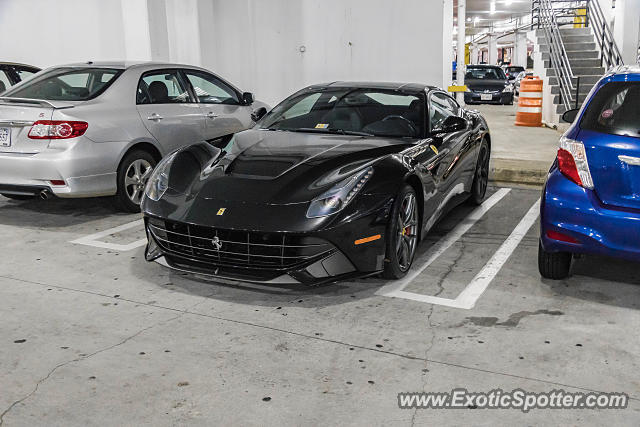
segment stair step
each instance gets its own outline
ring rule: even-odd
[[[572,69],[579,68],[601,68],[601,63],[600,59],[575,59],[569,58],[569,62]],[[551,68],[551,63],[550,59],[544,61],[545,68]]]
[[[562,36],[569,35],[592,35],[591,28],[571,28],[563,27],[559,29]]]
[[[567,51],[567,55],[570,60],[579,59],[596,59],[600,62],[600,56],[598,51],[594,50],[587,50],[583,51]],[[547,61],[550,57],[550,53],[548,52],[542,52],[542,59]]]
[[[565,44],[578,43],[592,43],[594,42],[594,38],[592,34],[586,35],[566,35],[562,34],[562,39]]]
[[[606,70],[602,67],[572,67],[572,69],[574,76],[591,75],[591,76],[596,75],[602,76]],[[555,69],[547,68],[547,76],[551,77],[556,75]]]
[[[590,91],[593,86],[593,84],[582,84],[582,80],[581,82],[579,92],[580,95],[587,95]],[[558,85],[551,85],[551,94],[555,95],[560,93],[560,86]]]
[[[579,95],[578,98],[578,103],[579,105],[583,103],[586,98],[586,95]],[[557,105],[561,104],[560,103],[560,96],[559,94],[554,96],[554,100],[553,103]],[[573,102],[575,102],[574,100]]]
[[[564,46],[568,56],[572,52],[580,52],[591,51],[596,52],[596,42],[584,43],[569,43],[565,42]],[[549,53],[549,48],[548,44],[544,43],[538,43],[539,51],[543,53]]]
[[[593,85],[598,81],[599,81],[602,76],[603,75],[584,75],[580,76],[580,82],[581,86],[584,85]],[[558,85],[558,81],[556,77],[549,77],[549,84],[553,86]],[[574,81],[574,84],[576,84],[576,81]]]

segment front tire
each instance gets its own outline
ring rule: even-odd
[[[146,183],[157,163],[151,154],[142,150],[136,150],[127,154],[122,161],[118,169],[117,176],[117,192],[115,198],[116,207],[120,210],[127,212],[135,213],[140,212],[140,205]]]
[[[476,168],[474,174],[474,178],[471,189],[471,193],[469,198],[469,202],[474,205],[481,205],[485,197],[488,183],[490,156],[489,146],[486,140],[483,139],[478,156]]]
[[[391,218],[387,227],[386,250],[385,264],[383,273],[383,277],[387,279],[399,279],[405,276],[412,264],[417,247],[420,229],[418,202],[415,191],[411,186],[405,185],[398,194],[394,203],[391,214]]]
[[[569,277],[572,258],[572,254],[567,252],[546,252],[539,241],[538,260],[538,265],[541,276],[548,279],[559,280]]]

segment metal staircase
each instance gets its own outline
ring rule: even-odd
[[[592,87],[611,66],[622,65],[622,59],[610,28],[597,0],[570,1],[542,0],[534,0],[532,4],[532,26],[536,31],[536,46],[541,55],[553,98],[554,113],[559,115],[570,109],[579,107]]]

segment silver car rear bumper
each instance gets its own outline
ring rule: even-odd
[[[124,144],[114,143],[115,147],[110,143],[97,144],[90,141],[79,141],[67,150],[56,150],[48,149],[36,154],[6,153],[0,152],[0,188],[4,188],[7,193],[19,193],[21,186],[25,193],[36,192],[32,189],[42,189],[46,188],[55,196],[64,198],[105,196],[115,194],[117,186],[116,173],[118,160],[117,155]],[[52,185],[51,180],[63,180],[66,185]]]

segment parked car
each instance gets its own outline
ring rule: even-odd
[[[517,66],[509,65],[504,67],[504,71],[506,76],[508,80],[515,80],[519,73],[524,72],[525,68],[521,66]]]
[[[40,69],[36,67],[28,65],[8,62],[0,62],[0,95],[12,86],[20,82],[29,78],[33,75],[40,71]]]
[[[519,96],[520,92],[520,88],[521,82],[526,76],[531,76],[534,74],[531,72],[521,71],[517,76],[513,82],[514,91],[516,96]]]
[[[640,261],[640,109],[640,68],[621,67],[609,72],[594,87],[580,110],[570,110],[564,114],[563,119],[573,123],[561,139],[557,157],[549,173],[543,192],[541,204],[541,231],[539,249],[539,272],[544,278],[561,279],[569,276],[571,263],[574,254],[598,254]]]
[[[468,65],[466,69],[465,80],[465,84],[468,88],[464,95],[465,104],[484,103],[505,104],[512,105],[514,97],[513,86],[507,78],[503,70],[499,66],[485,65]]]
[[[418,243],[448,209],[466,199],[475,204],[482,203],[487,188],[490,151],[490,140],[487,124],[480,114],[460,107],[452,97],[441,89],[417,84],[338,82],[307,87],[284,100],[252,129],[239,133],[222,149],[205,144],[197,144],[177,151],[163,159],[150,178],[142,205],[148,239],[146,260],[155,260],[171,268],[249,282],[314,284],[382,273],[387,278],[402,278],[411,267]]]
[[[17,85],[0,97],[0,193],[11,198],[21,199],[34,196],[85,197],[114,195],[121,209],[138,212],[144,185],[156,163],[166,154],[180,147],[201,141],[212,141],[226,138],[253,125],[252,114],[255,108],[264,108],[266,104],[255,102],[252,93],[243,92],[228,82],[204,69],[185,65],[158,63],[88,63],[49,68],[32,79]]]

